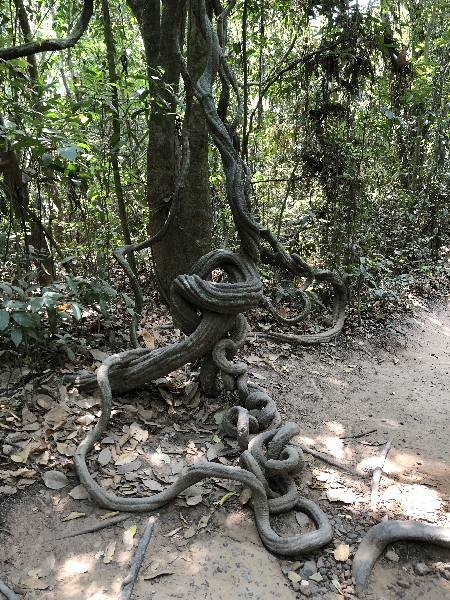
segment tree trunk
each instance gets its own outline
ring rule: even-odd
[[[212,210],[209,191],[208,154],[208,141],[206,125],[200,106],[195,103],[190,126],[190,138],[191,160],[179,212],[164,238],[153,247],[153,254],[160,287],[164,300],[168,302],[170,286],[176,275],[189,272],[196,260],[210,250],[211,244]],[[147,231],[151,237],[160,230],[168,215],[178,174],[180,159],[180,150],[175,117],[176,103],[170,94],[161,89],[160,94],[170,106],[169,114],[157,115],[155,106],[150,124],[147,157],[147,200],[150,212],[150,220]],[[173,36],[178,0],[165,0],[160,14],[154,2],[148,4],[142,0],[127,0],[136,18],[144,41],[149,75],[155,75],[154,69],[159,66],[164,70],[163,81],[177,91],[180,75],[178,61],[174,51]],[[190,9],[189,11],[188,58],[189,65],[194,80],[202,71],[206,58],[205,46]]]

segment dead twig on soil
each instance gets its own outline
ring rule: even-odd
[[[135,556],[128,575],[123,581],[121,585],[121,592],[119,600],[129,600],[138,573],[143,560],[144,555],[150,540],[154,526],[154,517],[150,517],[143,535],[138,545]]]
[[[12,591],[1,579],[0,581],[0,592],[5,596],[7,600],[21,600],[19,596]]]
[[[386,444],[378,459],[378,463],[373,470],[373,475],[371,493],[371,504],[372,512],[376,510],[379,488],[382,472],[385,460],[390,449],[392,444],[393,438],[390,438]]]
[[[302,451],[311,455],[339,469],[347,472],[356,476],[361,477],[361,474],[356,471],[350,466],[345,465],[327,455],[312,449],[304,445],[296,443],[295,445],[299,447]]]
[[[129,515],[121,515],[105,520],[104,522],[93,525],[76,531],[70,534],[54,538],[50,541],[54,541],[74,537],[88,533],[95,532],[105,528],[119,523],[124,521],[129,518]]]
[[[373,429],[362,433],[351,435],[339,437],[341,438],[338,438],[342,440],[347,439],[354,439],[366,436],[377,431],[377,429]]]

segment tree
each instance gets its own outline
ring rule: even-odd
[[[153,101],[149,129],[147,155],[147,200],[150,213],[148,232],[152,237],[162,228],[168,216],[177,179],[180,173],[180,158],[181,154],[177,118],[177,95],[180,76],[180,68],[174,48],[172,33],[175,29],[175,16],[178,4],[177,0],[169,0],[165,2],[140,0],[127,0],[137,20],[144,44],[149,80],[153,84],[161,68],[162,74],[159,83],[159,101]],[[170,285],[177,275],[188,272],[196,260],[211,249],[212,210],[209,192],[208,145],[207,128],[200,108],[196,102],[193,107],[192,117],[188,126],[191,149],[191,160],[178,210],[164,236],[152,249],[161,293],[169,304]],[[188,62],[194,78],[201,73],[205,60],[205,46],[193,16],[197,0],[191,0],[188,4],[187,48]],[[150,91],[154,96],[156,91],[154,85]],[[180,35],[184,43],[184,28]]]

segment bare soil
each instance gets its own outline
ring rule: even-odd
[[[286,576],[292,570],[305,579],[304,562],[312,562],[323,580],[310,580],[309,593],[325,600],[355,597],[351,579],[351,561],[360,540],[369,526],[386,519],[413,519],[450,526],[450,476],[448,442],[449,421],[450,311],[447,303],[430,309],[421,306],[413,317],[398,317],[384,333],[362,329],[358,336],[344,335],[334,344],[307,350],[272,344],[254,337],[242,354],[248,359],[250,378],[267,389],[276,401],[284,421],[292,420],[300,424],[301,434],[296,440],[354,468],[359,475],[351,475],[306,454],[306,467],[298,482],[300,493],[316,501],[331,518],[336,536],[327,547],[294,563],[270,554],[261,544],[254,525],[251,509],[239,502],[239,491],[220,505],[227,489],[218,487],[195,506],[188,506],[183,498],[170,504],[155,514],[155,528],[131,598],[137,600],[250,598],[263,600],[303,597],[304,592]],[[99,516],[107,513],[87,500],[76,500],[67,494],[78,484],[66,461],[65,466],[70,484],[60,490],[48,489],[40,480],[12,494],[0,494],[0,578],[27,600],[102,600],[119,598],[121,584],[127,573],[149,515],[132,515],[124,523],[96,532],[55,541],[54,538],[99,522]],[[374,567],[367,590],[359,597],[376,600],[419,599],[441,600],[450,597],[450,551],[432,545],[400,542],[388,547]],[[150,428],[149,448],[174,446],[191,449],[191,463],[204,455],[212,433],[191,429],[188,420],[184,428]],[[371,470],[388,439],[394,439],[385,464],[376,512],[370,506]],[[311,528],[309,521],[294,513],[273,518],[273,525],[280,535],[296,535]],[[127,550],[122,537],[126,529],[136,524],[133,548]],[[334,548],[347,543],[350,553],[346,561],[335,560]],[[7,455],[0,459],[0,472],[17,468]],[[104,553],[110,542],[117,542],[111,562],[105,564]],[[73,512],[85,513],[84,517],[65,522],[61,519]],[[417,575],[417,563],[424,563],[426,575]],[[129,395],[126,401],[131,405],[141,397]],[[376,430],[362,437],[342,438]],[[169,454],[172,464],[178,456]]]

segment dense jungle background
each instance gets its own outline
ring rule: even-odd
[[[411,305],[416,293],[428,295],[441,287],[448,271],[449,171],[449,6],[447,2],[256,2],[245,0],[236,4],[227,30],[228,60],[236,73],[244,103],[241,121],[235,124],[235,144],[253,174],[249,197],[258,219],[277,233],[285,246],[315,265],[334,269],[346,277],[354,325],[373,317],[381,321],[397,305]],[[180,165],[180,139],[186,97],[172,49],[175,3],[102,0],[77,44],[57,44],[76,29],[82,3],[14,2],[2,3],[0,66],[0,261],[0,330],[3,358],[12,360],[56,354],[73,361],[86,352],[86,319],[116,332],[126,347],[128,332],[116,326],[133,312],[132,295],[112,254],[115,247],[141,241],[160,230],[172,203]],[[212,247],[234,248],[237,242],[230,210],[226,202],[221,160],[208,137],[200,107],[194,103],[190,126],[191,162],[179,211],[163,239],[149,250],[128,258],[138,273],[147,298],[167,300],[171,280]],[[260,273],[282,315],[295,310],[297,282],[275,269],[264,268]],[[188,3],[183,48],[193,78],[200,74],[206,51]],[[57,48],[11,59],[20,45],[55,39]],[[328,297],[320,288],[307,294],[318,308]],[[305,322],[302,331],[320,331],[328,322]],[[227,121],[228,99],[220,97],[219,114]],[[259,316],[259,324],[270,328],[269,317]]]

